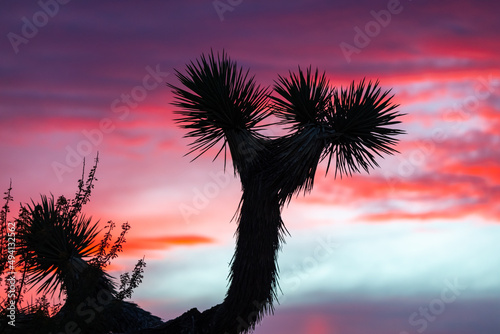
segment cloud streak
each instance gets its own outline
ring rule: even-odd
[[[166,250],[172,247],[181,246],[196,246],[214,243],[215,241],[214,239],[207,237],[195,235],[180,235],[178,236],[171,236],[151,237],[135,238],[127,242],[126,249],[127,247],[127,251],[134,251],[140,250],[145,252],[149,250]]]

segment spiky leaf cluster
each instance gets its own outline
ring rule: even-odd
[[[181,109],[175,111],[179,116],[176,121],[184,127],[190,130],[186,136],[196,139],[191,143],[192,148],[190,153],[199,150],[201,155],[222,140],[223,144],[221,150],[226,145],[225,131],[237,129],[244,130],[256,130],[257,124],[267,116],[266,104],[267,100],[267,91],[254,83],[254,78],[248,76],[248,71],[244,71],[228,58],[224,52],[216,57],[212,52],[207,58],[203,54],[200,59],[187,65],[187,72],[186,76],[177,71],[177,76],[181,83],[186,89],[169,84],[178,100],[173,104]]]
[[[280,76],[275,83],[274,90],[280,97],[273,96],[273,113],[282,119],[282,123],[290,125],[292,129],[300,129],[309,124],[319,124],[324,116],[324,112],[331,99],[331,91],[329,87],[329,83],[324,73],[319,75],[317,68],[313,75],[310,66],[305,73],[299,68],[298,75],[289,71],[289,78]]]
[[[373,83],[362,80],[357,86],[353,81],[349,88],[342,88],[333,92],[333,104],[327,108],[326,119],[328,126],[327,131],[332,132],[327,135],[328,143],[325,151],[329,156],[329,165],[333,157],[336,163],[336,173],[352,175],[352,172],[358,172],[362,169],[368,172],[371,167],[378,166],[375,157],[382,157],[382,153],[389,154],[395,153],[394,145],[399,141],[394,136],[404,134],[403,130],[389,127],[401,122],[395,119],[403,115],[394,110],[399,106],[391,102],[393,96],[389,95],[390,91],[382,92],[378,82]]]
[[[393,146],[399,141],[394,137],[405,132],[389,127],[401,122],[396,119],[403,114],[394,111],[397,105],[392,103],[390,91],[382,92],[378,82],[367,82],[353,83],[347,88],[334,89],[324,75],[309,68],[304,72],[299,66],[298,73],[289,72],[289,77],[279,76],[274,86],[274,95],[266,94],[267,90],[256,86],[253,77],[248,79],[248,71],[244,72],[222,52],[222,57],[211,54],[187,65],[187,74],[176,73],[184,89],[170,85],[177,99],[174,105],[180,108],[174,112],[182,116],[176,120],[184,127],[190,130],[186,136],[194,138],[190,152],[199,151],[198,157],[220,141],[230,144],[233,161],[238,170],[244,170],[246,164],[261,152],[266,151],[278,161],[275,169],[277,174],[285,165],[290,173],[295,167],[304,172],[298,176],[302,184],[290,183],[281,193],[293,192],[302,188],[310,190],[316,168],[318,149],[322,159],[328,159],[327,173],[333,160],[335,164],[335,175],[348,175],[377,166],[376,157],[396,152]],[[256,132],[258,123],[271,114],[276,116],[292,131],[286,138],[268,139]],[[253,153],[252,159],[243,156],[242,151]]]
[[[78,279],[86,264],[82,259],[94,255],[97,247],[95,240],[98,233],[98,225],[83,215],[75,215],[67,216],[63,215],[55,203],[53,197],[41,196],[41,202],[37,204],[33,202],[25,207],[27,214],[19,222],[19,244],[22,260],[26,266],[30,284],[40,284],[38,292],[46,291],[54,292],[59,285],[66,289],[68,283]]]

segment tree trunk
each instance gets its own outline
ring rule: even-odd
[[[224,333],[233,334],[247,332],[255,327],[255,324],[261,320],[265,313],[272,313],[278,279],[277,266],[277,252],[280,246],[280,235],[283,231],[283,225],[280,214],[280,206],[276,196],[264,191],[265,186],[260,178],[245,186],[241,204],[239,224],[237,231],[237,246],[233,258],[230,277],[231,281],[225,300],[216,313],[216,333]]]
[[[196,309],[192,309],[175,319],[169,321],[157,328],[138,331],[133,333],[150,334],[170,333],[181,334],[231,334],[246,333],[253,329],[266,313],[273,313],[273,303],[276,299],[276,290],[278,278],[278,273],[276,261],[281,235],[284,229],[280,214],[280,206],[276,196],[269,198],[261,191],[263,186],[259,181],[245,187],[241,205],[239,221],[237,232],[237,247],[233,257],[230,277],[231,283],[223,303],[215,306],[201,313]]]

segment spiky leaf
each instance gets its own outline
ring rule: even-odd
[[[298,74],[290,72],[288,78],[280,76],[275,83],[274,90],[280,97],[275,96],[270,98],[274,101],[273,112],[282,119],[282,124],[291,124],[291,128],[301,128],[309,124],[317,124],[321,121],[325,109],[331,98],[331,91],[329,87],[329,83],[324,72],[320,77],[317,68],[313,76],[310,66],[304,73],[299,66]]]
[[[389,95],[390,91],[381,92],[378,81],[374,83],[363,80],[356,86],[353,81],[349,88],[335,90],[333,94],[333,104],[327,108],[325,130],[325,136],[329,143],[325,151],[325,156],[328,156],[328,168],[333,157],[336,163],[336,169],[335,173],[352,175],[352,172],[358,172],[362,169],[367,171],[374,166],[378,166],[375,158],[383,153],[390,154],[397,152],[393,147],[397,142],[396,135],[403,134],[403,130],[387,127],[400,123],[396,118],[403,115],[394,110],[399,106],[390,102],[393,96]]]
[[[91,219],[84,216],[63,216],[57,209],[53,197],[49,199],[45,196],[41,196],[41,204],[26,205],[28,213],[25,219],[19,222],[20,228],[18,237],[23,261],[26,265],[29,276],[29,283],[40,284],[37,292],[47,292],[52,293],[65,284],[75,276],[82,272],[82,265],[87,266],[82,259],[94,255],[97,249],[95,239],[98,233],[97,223],[92,224]]]
[[[224,52],[220,55],[215,56],[213,52],[207,57],[203,54],[200,59],[187,65],[186,75],[176,71],[176,75],[181,83],[186,89],[177,87],[171,84],[167,85],[173,89],[176,100],[173,104],[181,109],[174,111],[179,116],[176,120],[181,126],[190,130],[186,136],[194,139],[189,152],[200,151],[195,159],[222,140],[223,144],[221,148],[225,147],[226,141],[225,132],[229,130],[255,130],[258,123],[268,116],[266,107],[267,91],[254,83],[254,78],[248,76],[248,71],[245,71],[234,62],[232,62]]]

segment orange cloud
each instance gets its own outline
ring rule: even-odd
[[[215,240],[211,238],[197,235],[179,235],[177,236],[170,236],[148,237],[136,238],[128,240],[124,247],[127,251],[136,250],[161,250],[168,249],[175,246],[195,246],[204,244],[215,243]]]

